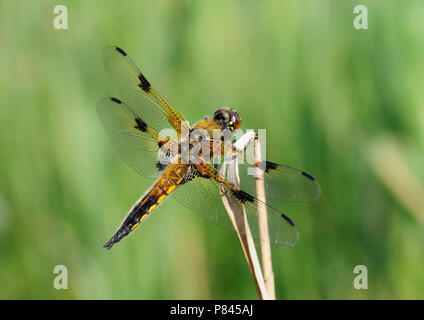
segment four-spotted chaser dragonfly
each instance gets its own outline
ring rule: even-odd
[[[97,110],[99,117],[117,152],[136,172],[145,177],[155,179],[154,183],[145,195],[140,198],[130,210],[122,224],[113,236],[104,246],[109,249],[139,226],[157,207],[166,198],[171,195],[185,206],[215,224],[234,231],[232,224],[226,212],[222,199],[223,192],[228,200],[243,204],[253,238],[283,245],[295,245],[298,239],[298,232],[292,220],[283,213],[260,200],[256,198],[255,176],[246,173],[248,169],[259,165],[263,167],[266,198],[285,201],[314,201],[320,197],[320,186],[312,176],[304,171],[295,169],[268,161],[257,161],[244,150],[236,150],[229,141],[222,138],[215,139],[216,130],[232,133],[240,128],[242,118],[234,109],[220,109],[215,112],[213,118],[206,117],[191,127],[181,113],[153,87],[125,51],[118,47],[113,46],[105,48],[103,55],[106,70],[121,98],[107,98],[98,103]],[[239,167],[240,182],[236,185],[226,177],[211,160],[205,161],[201,152],[195,152],[196,161],[182,162],[182,137],[196,129],[203,129],[214,139],[199,141],[212,147],[218,147],[219,153],[251,160],[240,162]],[[258,207],[266,208],[269,233],[269,239],[260,239],[260,233],[258,229]],[[176,137],[165,136],[160,133],[170,128],[176,132]],[[193,154],[194,144],[189,142],[187,150]]]

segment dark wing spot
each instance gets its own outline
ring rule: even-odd
[[[111,97],[110,100],[116,103],[121,104],[122,103],[121,100],[117,99],[118,98]]]
[[[140,73],[138,77],[139,77],[140,82],[138,86],[144,91],[147,92],[150,90],[150,86],[151,86],[147,79],[146,79],[142,73]]]
[[[136,126],[133,127],[143,132],[146,132],[147,130],[147,125],[141,118],[137,118],[135,119],[136,123]]]
[[[268,161],[265,161],[265,172],[268,173],[268,171],[277,169],[278,165],[278,164]]]
[[[232,192],[235,197],[243,203],[247,202],[245,201],[253,202],[254,198],[253,196],[244,191],[240,189],[238,190],[233,190]]]
[[[282,212],[281,217],[287,221],[291,226],[295,226],[295,223],[287,216],[283,213]]]
[[[118,47],[116,47],[116,50],[122,54],[123,56],[127,56],[126,52],[122,49]]]
[[[306,172],[302,171],[302,175],[310,179],[310,180],[315,181],[315,178]]]

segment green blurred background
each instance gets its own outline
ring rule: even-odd
[[[117,156],[97,117],[95,105],[104,97],[117,95],[105,73],[101,57],[102,49],[108,45],[119,45],[135,60],[150,81],[193,122],[223,106],[235,107],[242,114],[245,128],[267,128],[267,159],[306,170],[318,179],[323,191],[320,201],[309,204],[285,204],[282,208],[298,225],[301,239],[295,248],[272,246],[276,293],[279,299],[424,299],[424,206],[423,202],[424,104],[423,76],[424,72],[424,2],[389,0],[362,1],[316,0],[288,1],[110,1],[30,1],[1,0],[0,5],[0,97],[0,299],[253,299],[257,298],[254,284],[236,235],[219,228],[194,214],[173,199],[168,200],[135,233],[108,252],[101,246],[110,238],[131,206],[152,182],[140,177]],[[53,8],[59,4],[67,5],[69,30],[53,29]],[[360,3],[368,7],[368,30],[355,31],[353,8]],[[56,290],[53,286],[55,265],[64,265],[68,267],[69,290]],[[365,265],[368,269],[368,290],[354,290],[355,265]]]

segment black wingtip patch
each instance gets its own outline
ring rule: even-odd
[[[281,217],[287,221],[290,225],[294,227],[295,225],[295,223],[287,216],[283,213],[282,212]]]
[[[122,102],[122,101],[116,98],[112,97],[111,96],[110,100],[116,103],[121,104]]]
[[[123,56],[127,56],[127,53],[122,49],[118,47],[115,47],[117,51],[123,55]]]
[[[138,77],[140,81],[139,85],[138,85],[143,91],[148,92],[150,89],[151,85],[148,81],[141,72]]]
[[[302,175],[310,179],[310,180],[315,181],[315,178],[308,173],[303,171],[302,170]]]
[[[141,118],[137,118],[135,119],[136,125],[135,124],[134,128],[139,130],[143,132],[146,132],[147,130],[147,125]]]

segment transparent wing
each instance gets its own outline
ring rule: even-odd
[[[258,166],[264,170],[264,178],[266,198],[285,201],[300,202],[308,202],[317,200],[321,194],[321,189],[319,184],[313,176],[304,171],[287,166],[268,161],[263,161],[257,162],[252,151],[246,150],[241,151],[235,150],[231,144],[221,144],[227,159],[230,159],[229,155],[236,157],[239,164],[240,187],[249,193],[256,194],[256,167]]]
[[[264,175],[265,191],[266,197],[270,199],[298,202],[308,202],[317,200],[320,197],[321,191],[319,183],[309,174],[304,171],[296,169],[286,166],[266,161],[264,164],[265,170]],[[255,194],[256,186],[256,181],[254,172],[256,168],[254,164],[243,163],[245,164],[239,164],[240,186],[247,191]]]
[[[120,157],[138,173],[143,176],[149,178],[155,178],[159,176],[164,168],[169,164],[169,159],[173,156],[166,157],[164,153],[166,148],[159,148],[159,141],[162,141],[166,138],[159,136],[157,131],[148,125],[143,118],[139,117],[136,113],[125,104],[116,98],[104,98],[97,106],[97,112],[106,132],[110,138],[112,143]],[[175,142],[171,141],[167,141],[168,150],[172,150],[171,145]]]
[[[188,130],[189,126],[187,122],[179,111],[174,107],[163,97],[159,93],[149,82],[140,71],[139,69],[129,56],[121,49],[115,46],[104,48],[103,54],[103,58],[106,70],[114,86],[120,95],[121,100],[125,102],[137,114],[141,115],[150,126],[159,132],[164,129],[168,129],[171,125],[179,134],[183,130]]]
[[[242,190],[236,191],[234,189],[219,182],[213,178],[203,177],[197,173],[190,172],[186,175],[190,176],[185,183],[179,185],[172,194],[178,201],[195,213],[200,215],[209,221],[228,230],[235,231],[224,205],[221,196],[221,192],[229,201],[236,202],[244,205],[246,215],[253,238],[262,241],[269,241],[275,244],[293,246],[297,243],[298,237],[298,232],[293,222],[280,211],[269,206]],[[266,208],[267,214],[267,219],[270,239],[262,239],[259,230],[259,221],[258,208]]]

